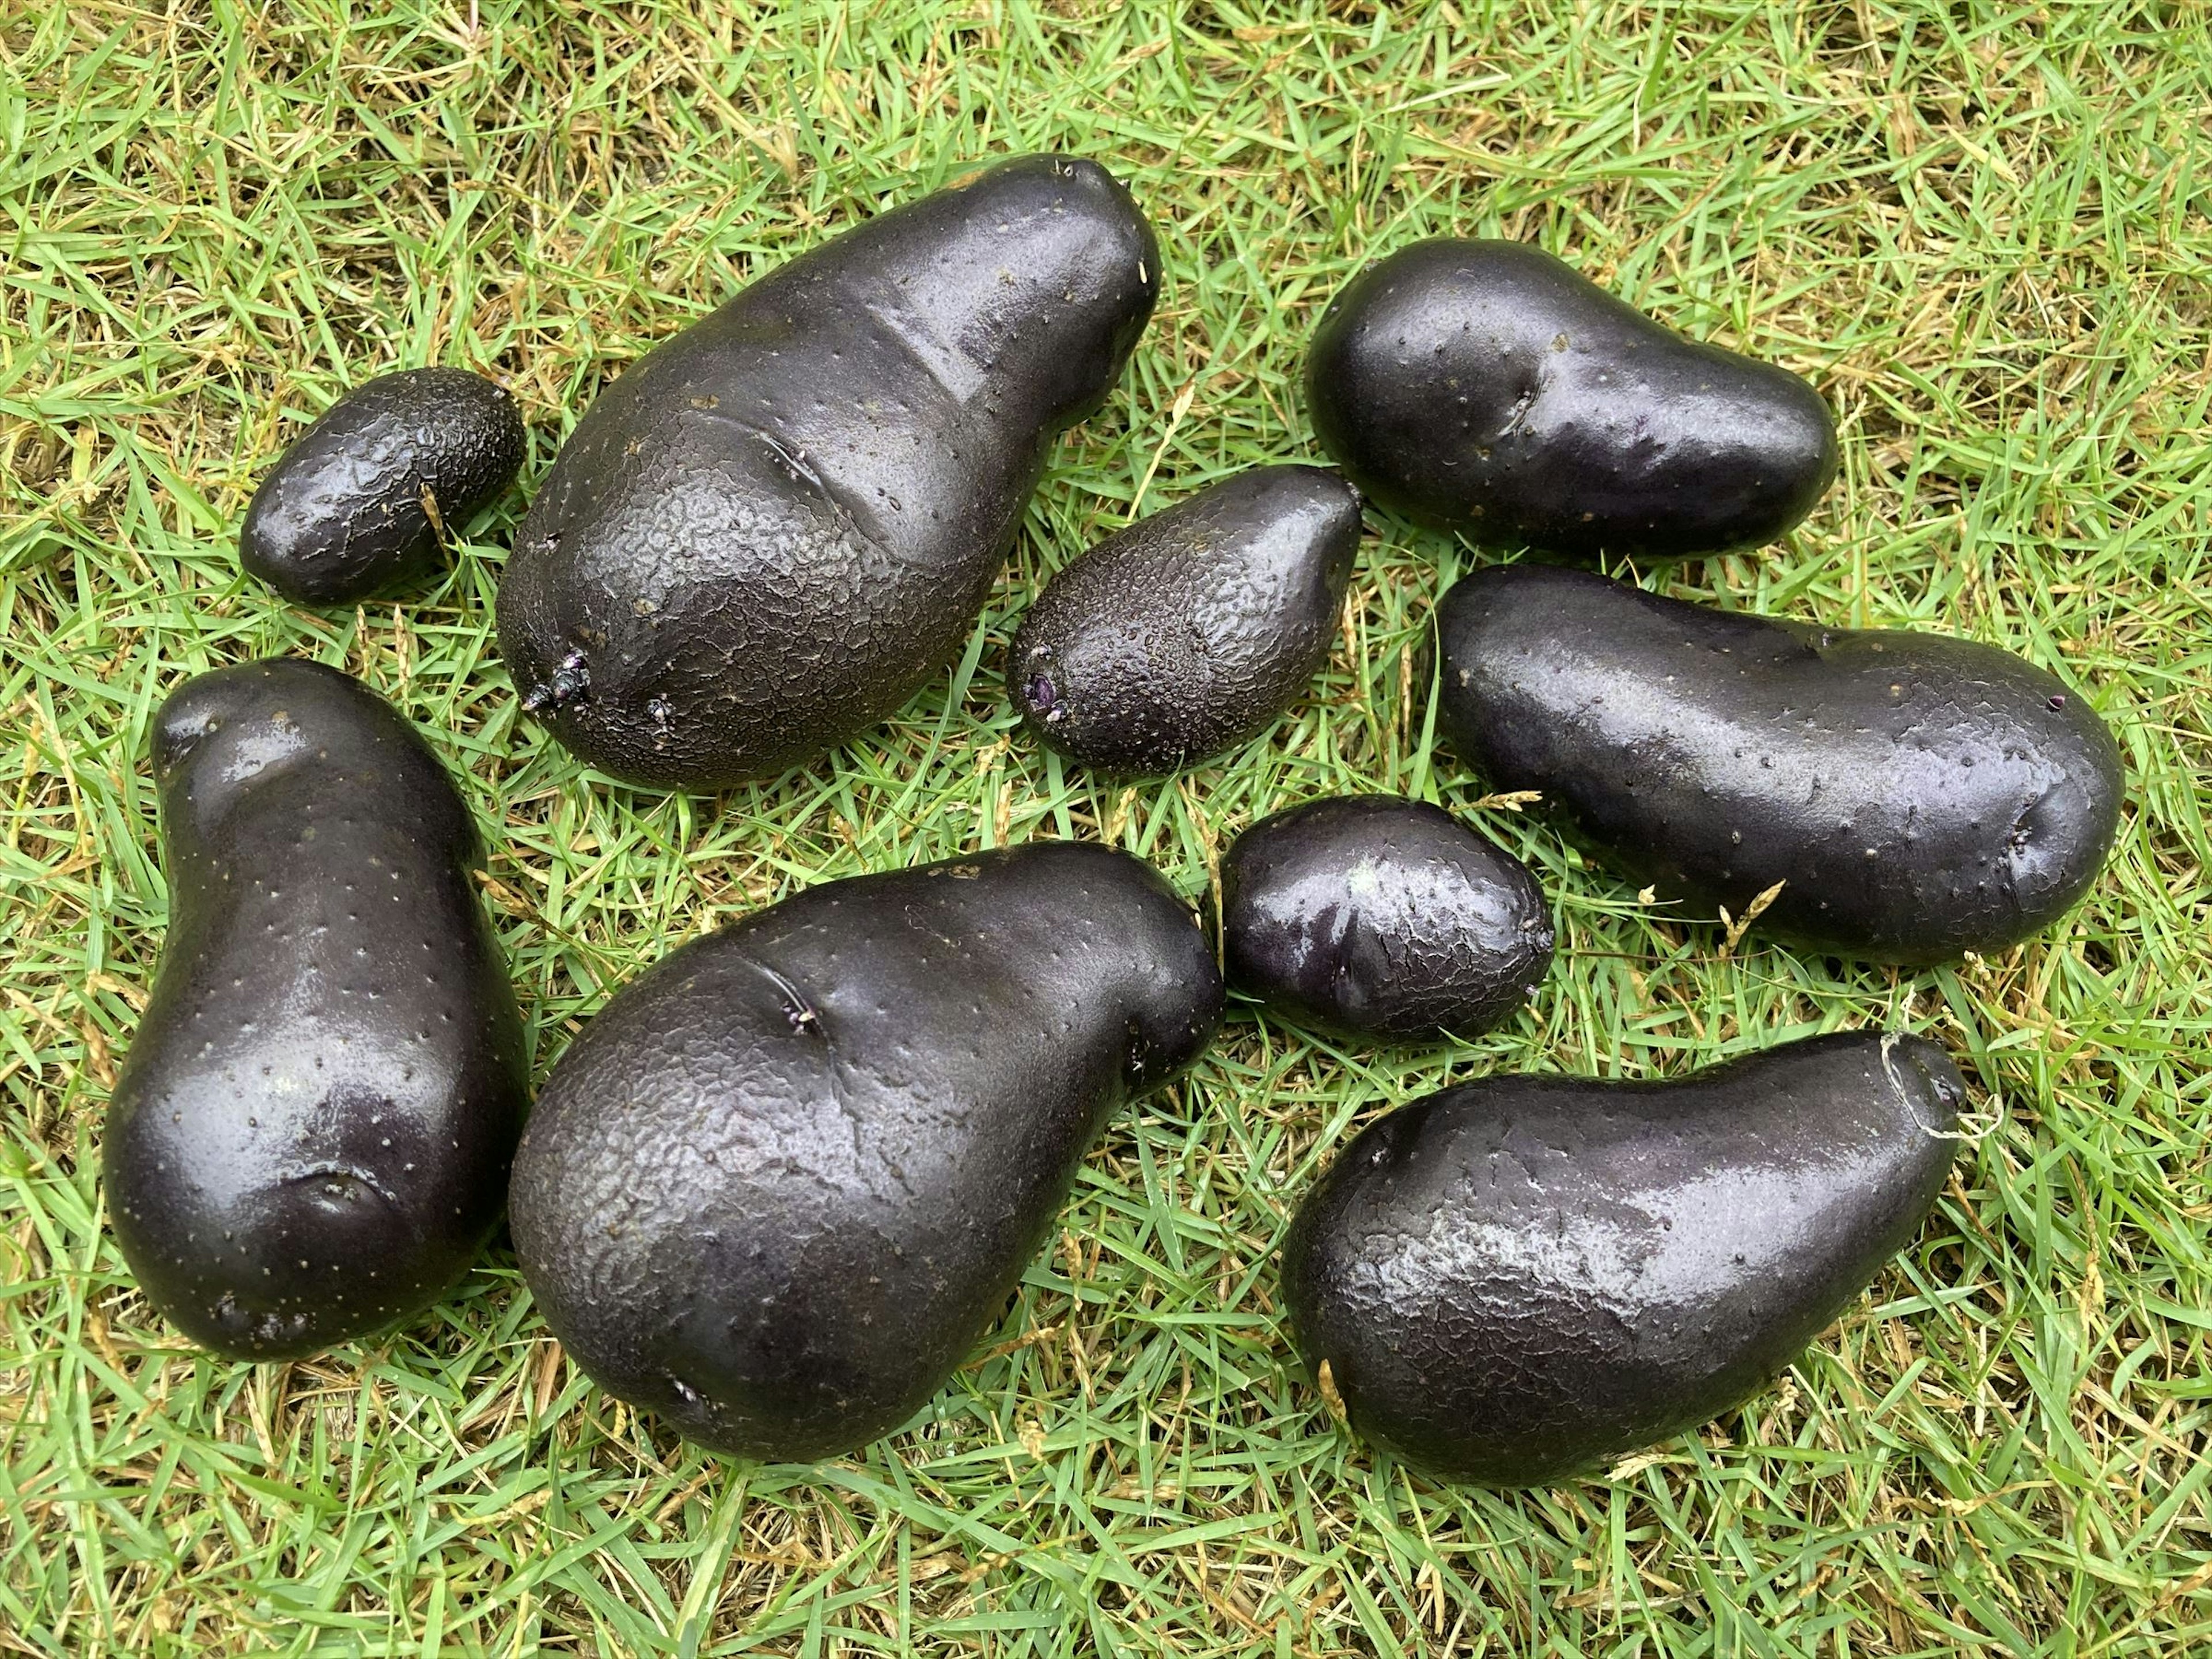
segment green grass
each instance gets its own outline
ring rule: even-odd
[[[1164,6],[1145,0],[748,8],[326,0],[258,16],[231,0],[159,10],[88,0],[0,15],[0,1654],[820,1654],[2176,1655],[2212,1648],[2212,16],[2201,3],[1838,3]],[[348,666],[424,723],[491,832],[489,883],[544,1066],[612,988],[680,938],[809,883],[1037,836],[1103,835],[1202,891],[1221,844],[1260,812],[1334,790],[1402,790],[1455,806],[1532,862],[1561,913],[1559,969],[1527,1015],[1473,1048],[1343,1048],[1239,1014],[1190,1079],[1123,1115],[991,1347],[908,1432],[823,1468],[724,1467],[595,1393],[546,1335],[503,1246],[445,1303],[397,1336],[286,1368],[222,1364],[191,1352],[143,1304],[102,1225],[97,1158],[104,1105],[161,941],[166,904],[142,744],[149,710],[187,674],[279,651]],[[1645,576],[1667,591],[1844,623],[1929,625],[2000,643],[2073,678],[2116,729],[2130,765],[2130,804],[2111,868],[2067,925],[2007,957],[1918,975],[1834,968],[1645,905],[1534,819],[1498,809],[1431,733],[1423,625],[1471,550],[1395,523],[1369,540],[1340,652],[1309,703],[1231,761],[1136,789],[1097,785],[1019,739],[998,687],[1009,624],[1042,574],[1126,518],[1244,464],[1312,454],[1297,376],[1319,306],[1364,258],[1451,229],[1536,239],[1672,323],[1810,374],[1842,416],[1844,478],[1787,545]],[[1168,253],[1168,295],[1116,397],[1060,448],[1006,578],[962,661],[891,725],[777,785],[684,801],[598,784],[519,714],[490,636],[491,596],[518,501],[479,521],[453,575],[422,601],[321,615],[289,608],[238,574],[234,529],[260,470],[341,389],[384,368],[443,361],[507,376],[532,420],[532,483],[601,379],[783,257],[995,154],[1054,146],[1100,156],[1131,180]],[[1972,1147],[1920,1241],[1770,1394],[1599,1481],[1527,1494],[1438,1488],[1346,1437],[1291,1368],[1271,1259],[1289,1206],[1358,1124],[1388,1106],[1496,1066],[1652,1076],[1814,1030],[1885,1021],[1940,1036],[2002,1121]]]

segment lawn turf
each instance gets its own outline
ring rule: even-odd
[[[2202,5],[1922,3],[1158,5],[1152,0],[773,7],[332,1],[276,9],[82,3],[0,9],[0,1655],[684,1654],[2176,1655],[2209,1648],[2212,938],[2212,15]],[[1226,838],[1273,808],[1340,790],[1400,790],[1449,805],[1531,862],[1559,909],[1559,963],[1528,1012],[1479,1044],[1364,1050],[1237,1014],[1190,1079],[1122,1115],[990,1344],[908,1432],[822,1468],[724,1466],[592,1389],[544,1332],[503,1244],[447,1301],[396,1335],[285,1367],[198,1356],[145,1307],[100,1220],[100,1119],[160,944],[166,906],[143,742],[150,710],[185,675],[272,652],[344,665],[423,723],[489,831],[486,882],[544,1067],[609,991],[675,941],[809,883],[1041,836],[1103,836],[1203,894]],[[1446,230],[1534,239],[1668,322],[1814,376],[1841,416],[1844,477],[1802,531],[1763,552],[1636,574],[1662,591],[1842,624],[1931,626],[2002,644],[2077,683],[2118,734],[2130,775],[2118,848],[2090,900],[2050,937],[1997,958],[1915,975],[1807,959],[1638,898],[1436,744],[1423,632],[1436,596],[1483,553],[1373,514],[1338,653],[1307,702],[1231,759],[1136,788],[1093,781],[1019,737],[999,666],[1025,595],[1091,538],[1238,466],[1315,455],[1297,379],[1320,306],[1365,258]],[[1127,179],[1161,233],[1167,295],[1109,404],[1060,446],[1007,572],[963,658],[888,726],[778,783],[690,801],[596,782],[519,711],[491,638],[492,594],[519,498],[471,526],[453,574],[423,599],[317,614],[240,577],[234,530],[261,471],[343,389],[388,368],[454,362],[507,379],[532,425],[526,490],[604,378],[784,258],[996,155],[1050,147],[1097,156]],[[1810,1031],[1888,1022],[1935,1035],[1960,1058],[1984,1125],[1920,1240],[1786,1377],[1743,1410],[1578,1486],[1522,1493],[1441,1489],[1341,1434],[1283,1339],[1271,1256],[1290,1206],[1358,1124],[1395,1103],[1497,1067],[1658,1076]]]

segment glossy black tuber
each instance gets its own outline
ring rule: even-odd
[[[960,185],[885,213],[777,269],[634,366],[601,394],[566,443],[518,533],[496,606],[501,649],[526,706],[588,763],[631,783],[702,792],[770,776],[823,753],[893,714],[964,641],[999,572],[1055,434],[1098,405],[1116,380],[1155,301],[1161,265],[1152,233],[1121,185],[1095,162],[1038,155],[999,163]]]
[[[1495,1027],[1522,1007],[1551,965],[1555,931],[1541,891],[1525,866],[1431,805],[1394,797],[1373,796],[1321,799],[1265,817],[1238,837],[1221,861],[1223,951],[1228,983],[1291,1020],[1337,1031],[1387,1037],[1472,1036]]]
[[[526,434],[516,401],[504,387],[467,370],[436,367],[392,373],[371,380],[341,398],[319,417],[266,475],[249,506],[240,536],[240,558],[246,570],[300,604],[348,605],[429,577],[441,561],[443,544],[512,483],[525,456]]]
[[[1358,495],[1323,468],[1281,465],[1243,471],[1104,538],[1054,575],[1024,618],[1012,651],[1011,696],[1033,732],[1050,745],[1084,764],[1127,773],[1165,773],[1217,756],[1264,732],[1310,684],[1334,642],[1361,529]]]
[[[153,743],[170,892],[170,925],[151,994],[111,1103],[104,1146],[106,1204],[125,1258],[153,1304],[197,1343],[240,1359],[294,1358],[385,1328],[417,1311],[459,1279],[497,1221],[527,1098],[526,1048],[509,979],[471,879],[477,836],[453,784],[414,728],[367,688],[334,669],[279,659],[208,672],[179,688],[155,716]]]
[[[1917,1235],[1953,1163],[1964,1082],[1939,1048],[1911,1036],[1855,1033],[1800,1040],[1670,1083],[1611,1082],[1559,1076],[1493,1076],[1430,1097],[1377,1120],[1357,1135],[1300,1206],[1282,1251],[1283,1285],[1299,1352],[1358,1433],[1444,1480],[1515,1486],[1559,1482],[1695,1426],[1764,1389]]]
[[[1833,417],[1809,384],[1778,367],[1681,337],[1590,283],[1553,255],[1516,241],[1438,239],[1408,246],[1359,273],[1332,302],[1316,334],[1306,374],[1310,410],[1321,441],[1360,488],[1383,506],[1497,545],[1527,544],[1584,558],[1601,553],[1668,558],[1759,544],[1783,536],[1815,506],[1838,470]]]
[[[1443,723],[1458,752],[1501,790],[1537,790],[1631,879],[1742,918],[1771,890],[1759,930],[1845,957],[1917,964],[2002,951],[2051,927],[2094,884],[2114,838],[2124,783],[2118,746],[2079,691],[2007,652],[1969,640],[1905,631],[1851,631],[1707,609],[1571,569],[1522,565],[1480,569],[1452,588],[1438,609]]]
[[[1085,1152],[1121,1101],[1169,1078],[1201,1051],[1220,1014],[1222,987],[1204,939],[1182,901],[1146,865],[1096,844],[1048,842],[817,886],[678,950],[615,996],[561,1058],[544,1087],[514,1169],[512,1227],[525,1273],[552,1331],[599,1384],[710,1448],[761,1459],[811,1461],[852,1449],[896,1429],[929,1401],[994,1321],[1050,1227]]]

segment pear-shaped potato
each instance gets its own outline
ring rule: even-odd
[[[1188,908],[1149,866],[1097,844],[1038,843],[816,887],[677,951],[610,1000],[553,1068],[518,1157],[512,1188],[513,1230],[526,1277],[566,1351],[602,1386],[710,1448],[763,1459],[808,1461],[853,1449],[896,1428],[930,1399],[996,1316],[1050,1227],[1085,1152],[1120,1102],[1167,1079],[1201,1051],[1220,1014],[1221,981]]]
[[[1221,862],[1223,951],[1228,983],[1291,1020],[1357,1035],[1393,1037],[1473,1036],[1497,1026],[1522,1007],[1551,966],[1555,931],[1542,892],[1525,866],[1432,805],[1394,796],[1321,799],[1267,817],[1240,835]]]
[[[1358,494],[1329,471],[1305,465],[1276,465],[1243,471],[1106,538],[1054,576],[1024,619],[1013,648],[1011,696],[1032,730],[1054,748],[1085,765],[1131,773],[1166,773],[1219,754],[1261,733],[1290,706],[1326,660],[1337,629],[1361,527]]]
[[[433,1301],[465,1272],[497,1221],[527,1098],[526,1048],[509,979],[471,878],[477,836],[453,785],[415,729],[367,688],[335,669],[278,659],[212,672],[183,684],[156,714],[153,740],[172,912],[157,977],[109,1110],[104,1149],[106,1203],[122,1251],[151,1303],[197,1343],[240,1359],[295,1358],[393,1324]]]
[[[1536,790],[1572,818],[1596,849],[1632,879],[1744,918],[1771,890],[1756,927],[1815,949],[1869,961],[1921,963],[2002,950],[2051,927],[2082,897],[2100,872],[2115,835],[2124,782],[2118,747],[2087,702],[2057,678],[2002,650],[1972,641],[1905,631],[1855,632],[1714,611],[1571,569],[1522,565],[1480,569],[1455,586],[1439,606],[1442,718],[1458,752],[1503,790]]]
[[[1000,163],[959,186],[886,213],[781,267],[647,356],[603,392],[562,449],[519,532],[497,600],[501,646],[523,701],[583,760],[630,783],[704,792],[772,775],[824,752],[893,713],[961,647],[1007,553],[1054,436],[1103,400],[1155,304],[1160,264],[1153,234],[1122,187],[1096,163],[1040,155]]]
[[[1815,506],[1838,470],[1833,418],[1811,386],[1782,368],[1674,334],[1539,249],[1513,241],[1438,239],[1411,245],[1365,270],[1340,292],[1324,315],[1308,364],[1309,410],[1323,445],[1362,489],[1389,508],[1493,544],[1528,544],[1569,555],[1674,557],[1765,544],[1784,535]]]
[[[523,459],[526,437],[516,401],[504,387],[467,370],[434,367],[383,374],[348,392],[319,417],[266,475],[248,507],[240,537],[240,558],[246,570],[299,604],[349,605],[402,585],[426,580],[441,560],[442,532],[457,532],[513,482]]]
[[[1443,1479],[1504,1486],[1554,1483],[1697,1425],[1765,1387],[1915,1237],[1952,1163],[1963,1080],[1940,1048],[1913,1036],[1857,1032],[1796,1041],[1672,1083],[1611,1082],[1559,1076],[1492,1076],[1431,1096],[1375,1121],[1357,1135],[1299,1207],[1282,1250],[1283,1284],[1299,1351],[1355,1431]]]

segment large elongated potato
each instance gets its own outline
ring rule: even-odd
[[[2084,697],[2053,676],[2001,649],[1968,640],[1906,631],[1850,631],[1704,608],[1578,571],[1525,565],[1482,569],[1456,585],[1439,607],[1443,718],[1458,752],[1504,790],[1538,790],[1631,878],[1743,917],[1760,895],[1779,889],[1756,922],[1764,930],[1842,957],[1922,963],[2007,948],[2050,927],[2081,900],[2100,872],[2115,835],[2124,782],[2118,747]]]
[[[171,921],[152,994],[111,1104],[104,1148],[107,1206],[123,1252],[151,1302],[191,1339],[223,1354],[257,1360],[300,1356],[380,1328],[418,1310],[463,1274],[497,1220],[527,1097],[526,1047],[511,985],[471,878],[478,842],[463,801],[416,730],[358,681],[318,664],[280,659],[209,672],[177,690],[157,715],[153,743],[171,893]]]
[[[610,1392],[665,1416],[684,1436],[726,1452],[777,1460],[814,1460],[854,1449],[896,1428],[929,1400],[994,1318],[1050,1227],[1086,1150],[1121,1101],[1165,1079],[1200,1053],[1218,1020],[1224,993],[1209,951],[1187,907],[1154,872],[1125,854],[1071,842],[1036,844],[816,887],[678,950],[617,994],[554,1066],[518,1158],[512,1189],[514,1237],[540,1310],[570,1354]]]
[[[1492,1076],[1406,1106],[1364,1128],[1302,1203],[1283,1248],[1283,1283],[1300,1352],[1340,1401],[1353,1429],[1445,1479],[1503,1485],[1552,1483],[1698,1425],[1764,1388],[1913,1237],[1942,1188],[1954,1156],[1964,1080],[1939,1048],[1913,1036],[1852,1032],[1787,1043],[1678,1081],[1650,1085],[1559,1076]]]
[[[1122,187],[1095,163],[1041,155],[1000,163],[960,186],[887,213],[783,266],[647,356],[601,395],[567,442],[520,530],[497,601],[501,646],[522,698],[577,755],[614,776],[641,784],[704,791],[772,775],[818,755],[892,714],[960,647],[1001,565],[1055,434],[1097,407],[1118,378],[1158,294],[1159,257],[1152,232]]]

